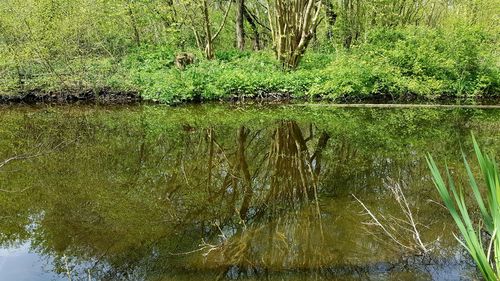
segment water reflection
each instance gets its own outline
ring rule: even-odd
[[[27,243],[15,248],[5,249],[0,249],[0,271],[3,280],[34,280],[38,281],[51,280],[57,280],[61,279],[54,273],[50,271],[44,270],[43,266],[45,263],[38,254],[29,253],[30,245]]]
[[[452,167],[460,160],[458,147],[467,147],[469,130],[473,130],[493,151],[498,151],[500,135],[500,112],[492,110],[447,110],[321,109],[287,108],[231,110],[218,107],[182,108],[144,107],[134,108],[16,108],[0,110],[1,159],[32,152],[34,147],[43,147],[48,153],[6,165],[0,172],[0,187],[14,192],[0,192],[0,240],[5,250],[29,243],[31,252],[42,256],[52,264],[50,270],[64,279],[81,280],[143,280],[202,280],[218,278],[236,278],[280,280],[336,278],[355,279],[425,279],[447,280],[448,276],[469,278],[475,274],[451,234],[452,226],[445,211],[428,200],[437,200],[422,156],[429,151],[448,161]],[[405,183],[405,193],[417,219],[424,225],[422,236],[427,241],[437,241],[437,248],[430,256],[416,257],[390,242],[374,229],[364,229],[360,206],[351,198],[354,194],[379,213],[396,216],[401,211],[391,195],[386,183],[389,179]],[[0,268],[0,276],[7,276],[9,271]],[[37,280],[34,275],[26,275],[25,280]],[[6,262],[13,262],[12,255],[6,254]]]

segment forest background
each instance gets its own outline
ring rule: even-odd
[[[419,98],[429,99],[446,98],[495,98],[500,94],[499,25],[500,0],[203,0],[1,0],[0,5],[0,96],[32,92],[55,93],[92,91],[137,92],[144,98],[168,103],[248,97],[283,96],[312,99],[359,100],[374,98],[408,99]]]

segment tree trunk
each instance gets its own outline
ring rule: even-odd
[[[246,139],[250,131],[243,126],[241,126],[238,132],[238,160],[239,164],[238,165],[240,169],[243,179],[243,183],[244,188],[243,193],[243,199],[240,210],[240,215],[241,219],[245,220],[247,219],[247,215],[253,195],[253,191],[252,186],[251,177],[248,165],[245,154],[246,146]]]
[[[207,0],[203,0],[203,14],[204,18],[205,38],[205,45],[206,43],[205,50],[205,55],[208,60],[213,59],[214,57],[213,42],[211,32],[211,28],[209,14],[208,5]]]
[[[133,12],[130,1],[129,2],[127,7],[128,9],[128,14],[130,18],[131,25],[134,33],[134,40],[137,46],[140,46],[141,44],[140,34],[138,29],[137,24],[134,13]]]
[[[252,29],[254,38],[253,39],[253,49],[257,51],[260,50],[261,46],[260,45],[260,34],[256,23],[253,17],[246,7],[244,9],[244,16],[247,21],[250,25]]]
[[[268,0],[268,13],[276,55],[285,68],[289,69],[293,69],[297,67],[316,31],[319,21],[319,16],[322,4],[322,0],[309,0],[305,1],[293,0],[276,0],[271,3],[271,0]]]
[[[238,49],[242,51],[244,50],[245,46],[244,22],[244,12],[245,8],[244,4],[244,0],[236,0],[236,44]]]
[[[328,40],[332,40],[333,38],[333,28],[336,22],[337,18],[337,14],[335,13],[333,5],[331,1],[327,1],[326,5],[325,3],[326,13],[326,18],[328,26],[327,27],[327,38]]]

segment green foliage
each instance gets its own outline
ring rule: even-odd
[[[144,58],[159,57],[153,53],[158,50],[150,51],[141,51],[128,57],[124,62],[124,66],[131,80],[141,91],[146,98],[160,100],[174,103],[189,100],[208,100],[221,99],[236,96],[241,97],[263,95],[274,93],[284,93],[298,95],[304,94],[314,81],[314,77],[317,72],[304,69],[289,73],[283,73],[270,52],[220,52],[216,54],[217,60],[204,60],[201,54],[197,53],[197,60],[194,65],[190,65],[184,70],[177,69],[173,63],[174,53],[165,56],[170,59],[146,63]]]
[[[500,237],[498,233],[500,225],[500,173],[497,164],[493,158],[486,155],[481,151],[475,139],[473,137],[474,148],[481,171],[483,175],[486,188],[486,193],[481,191],[469,164],[464,155],[464,162],[469,179],[469,183],[480,211],[485,230],[486,230],[491,237],[487,244],[483,245],[483,241],[481,231],[483,227],[479,227],[477,231],[469,213],[464,194],[462,190],[457,191],[453,178],[447,166],[446,168],[446,177],[448,181],[448,186],[444,181],[437,166],[431,156],[428,157],[428,164],[431,170],[436,188],[459,229],[465,241],[464,245],[467,249],[476,263],[486,280],[496,281],[500,279]]]
[[[488,43],[491,36],[473,28],[449,31],[441,29],[406,28],[394,30],[386,29],[375,30],[368,38],[367,43],[363,44],[341,54],[326,68],[322,72],[326,77],[327,82],[312,89],[311,94],[334,98],[345,96],[353,96],[363,97],[380,94],[388,94],[396,97],[409,94],[413,95],[437,97],[442,96],[472,96],[480,94],[486,95],[497,94],[500,88],[498,65],[494,61],[493,46]]]
[[[434,98],[445,96],[457,96],[462,97],[482,95],[489,96],[498,93],[500,88],[498,70],[493,60],[492,47],[488,42],[492,37],[475,29],[462,29],[454,31],[407,28],[405,29],[384,29],[374,30],[365,43],[350,50],[333,53],[309,52],[305,57],[301,66],[294,72],[283,72],[271,53],[266,51],[256,52],[220,51],[216,54],[217,60],[211,61],[205,60],[198,52],[196,63],[180,71],[173,65],[174,51],[167,48],[138,50],[127,58],[124,64],[132,82],[143,93],[145,98],[175,103],[188,100],[209,100],[230,98],[235,96],[242,97],[265,96],[271,94],[289,94],[295,97],[318,97],[331,99],[344,98],[372,98],[389,95],[396,99],[411,96]]]
[[[190,100],[207,100],[285,94],[295,97],[338,99],[360,99],[392,96],[396,99],[414,97],[436,98],[446,96],[463,97],[492,96],[500,93],[498,47],[498,27],[491,20],[498,8],[491,0],[476,1],[474,5],[465,1],[459,1],[446,7],[432,4],[418,8],[405,6],[407,1],[370,1],[361,7],[352,1],[345,0],[332,3],[333,10],[337,11],[338,21],[331,27],[331,18],[323,22],[298,68],[292,72],[284,72],[276,61],[266,15],[261,4],[250,1],[245,2],[256,22],[255,30],[246,22],[247,47],[244,52],[234,48],[234,6],[215,44],[215,60],[209,62],[203,58],[202,47],[197,45],[193,28],[202,36],[203,19],[191,11],[200,4],[188,0],[176,1],[115,0],[111,1],[89,0],[64,1],[60,0],[6,0],[0,2],[0,95],[37,90],[46,92],[83,91],[91,89],[110,88],[119,91],[137,90],[146,98],[172,103]],[[181,71],[176,68],[174,62],[176,54],[187,51],[196,54],[196,62]],[[210,20],[215,29],[222,22],[226,5],[210,1]],[[249,50],[257,30],[262,51]],[[441,0],[433,0],[429,2],[439,4]]]

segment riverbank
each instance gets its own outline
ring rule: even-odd
[[[32,91],[15,94],[5,95],[0,95],[0,104],[12,104],[23,103],[27,104],[48,103],[63,103],[86,102],[113,103],[119,104],[126,103],[134,103],[142,101],[141,96],[136,92],[120,92],[107,89],[101,89],[97,90],[89,89],[87,90],[60,92],[54,92]]]
[[[449,31],[413,29],[373,32],[364,44],[345,49],[334,47],[314,47],[307,53],[297,69],[290,71],[283,70],[270,50],[256,51],[217,51],[215,60],[206,60],[200,52],[191,49],[195,61],[181,69],[175,65],[175,58],[179,51],[173,47],[147,45],[131,49],[121,56],[90,56],[50,61],[50,69],[38,62],[25,62],[24,66],[0,62],[0,101],[5,102],[37,102],[94,100],[129,101],[144,100],[169,104],[193,102],[248,100],[325,100],[339,103],[366,102],[389,103],[468,100],[495,100],[500,98],[500,71],[494,38],[483,32],[472,30]]]
[[[388,95],[372,96],[361,98],[323,99],[319,97],[314,98],[310,98],[303,96],[295,97],[289,94],[277,93],[239,96],[235,95],[215,100],[205,100],[201,99],[191,100],[184,100],[173,102],[143,98],[140,93],[134,91],[122,92],[105,89],[90,89],[86,90],[62,92],[53,92],[33,91],[4,95],[0,95],[0,104],[61,104],[84,103],[117,104],[154,103],[174,105],[207,103],[234,103],[245,104],[260,103],[269,104],[280,103],[278,104],[290,103],[319,106],[362,107],[376,107],[380,106],[395,107],[399,106],[404,107],[409,106],[424,107],[428,106],[433,107],[437,106],[494,107],[500,106],[500,97],[496,96],[484,96],[478,95],[471,97],[464,96],[460,97],[422,97],[411,95],[395,97]]]

